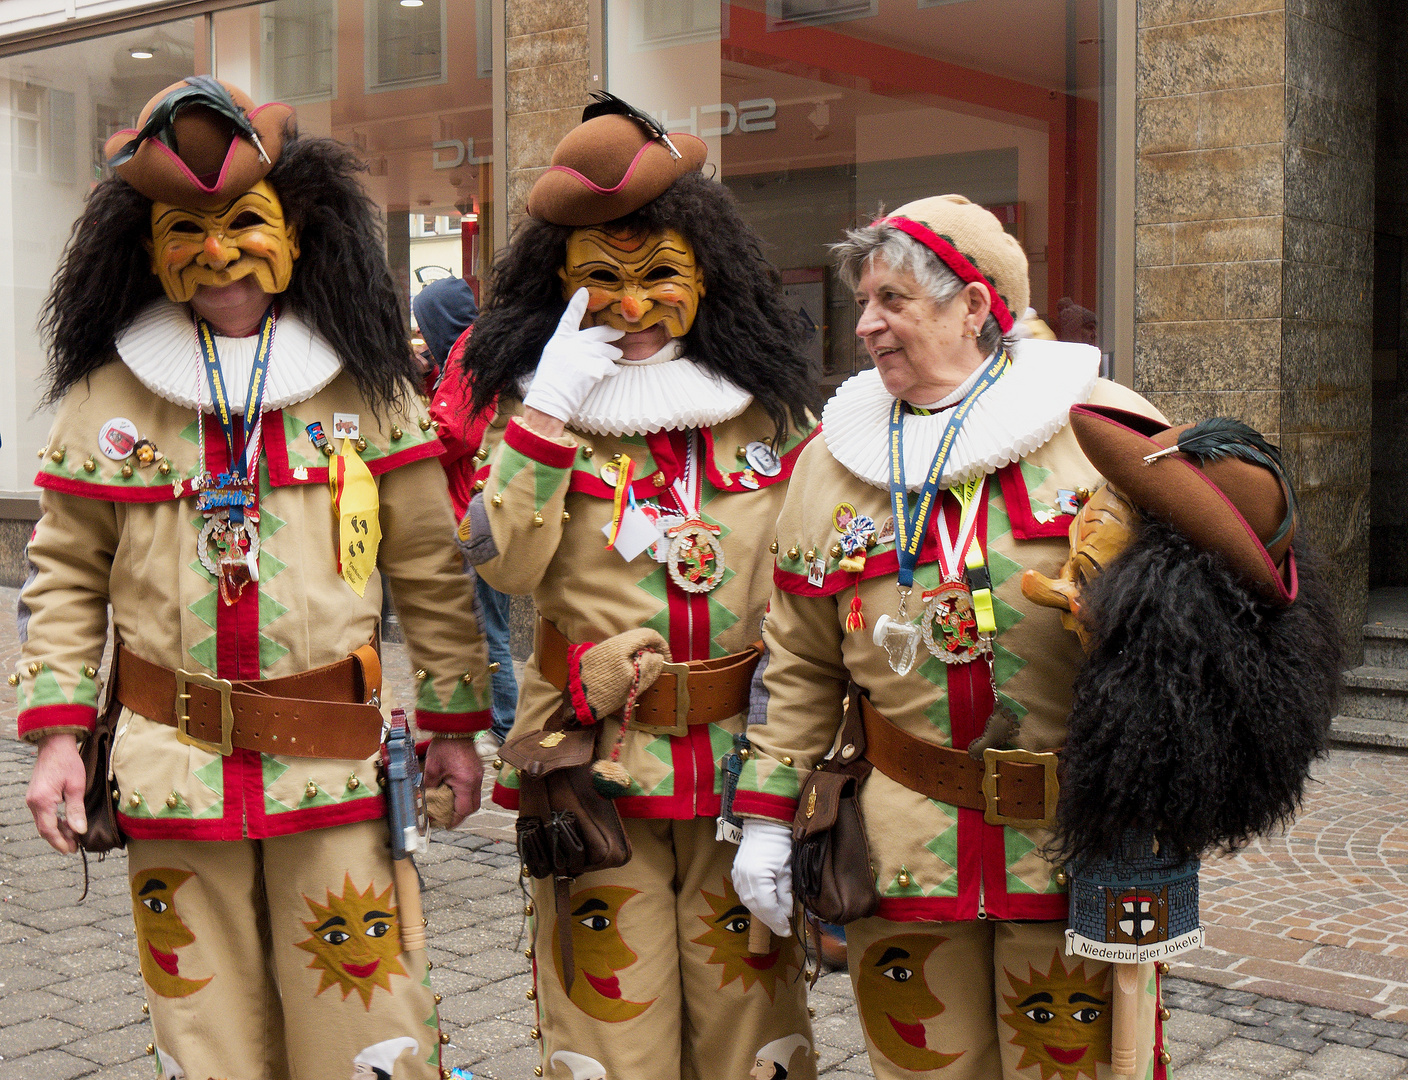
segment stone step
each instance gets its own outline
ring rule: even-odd
[[[1400,721],[1408,728],[1408,668],[1382,667],[1364,665],[1342,673],[1340,708],[1342,715],[1382,721]]]
[[[1364,624],[1363,631],[1365,667],[1408,669],[1408,627],[1376,622]]]
[[[1381,749],[1408,749],[1408,721],[1371,719],[1357,716],[1340,715],[1333,718],[1329,740],[1336,745],[1366,747]]]

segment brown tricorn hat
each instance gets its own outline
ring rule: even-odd
[[[628,215],[661,195],[682,175],[701,168],[707,155],[707,144],[695,136],[680,133],[668,134],[650,117],[612,95],[594,91],[597,102],[583,110],[583,122],[560,141],[553,154],[551,165],[529,192],[527,214],[549,223],[580,228],[604,223]]]
[[[293,132],[294,109],[278,102],[257,106],[242,90],[208,76],[191,76],[162,90],[145,105],[138,118],[138,128],[119,131],[108,139],[103,150],[116,174],[150,199],[192,209],[215,210],[251,188],[266,176],[280,156],[286,132]]]
[[[1221,554],[1239,577],[1267,603],[1283,607],[1293,603],[1298,589],[1293,544],[1297,521],[1294,493],[1281,465],[1279,451],[1246,425],[1221,417],[1171,428],[1160,421],[1112,407],[1077,405],[1070,410],[1070,423],[1083,452],[1112,486],[1149,517],[1170,524],[1199,548]]]

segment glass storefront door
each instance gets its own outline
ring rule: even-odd
[[[367,190],[386,213],[388,255],[407,299],[436,277],[465,276],[477,290],[492,254],[492,53],[489,42],[489,0],[279,0],[215,14],[213,74],[248,89],[255,101],[280,100],[296,107],[302,132],[329,136],[354,146],[368,163]]]
[[[34,412],[41,393],[45,354],[37,329],[38,315],[72,226],[92,185],[104,176],[103,144],[112,133],[132,125],[144,104],[163,87],[195,72],[195,22],[183,21],[0,59],[0,439],[0,491],[31,490],[37,450],[42,446],[51,420]]]
[[[867,362],[854,337],[854,302],[832,273],[826,248],[846,227],[920,197],[959,192],[995,211],[1023,244],[1031,264],[1032,306],[1061,338],[1098,343],[1098,158],[1100,65],[1099,0],[632,0],[607,0],[608,89],[657,116],[669,129],[693,132],[710,143],[710,158],[768,244],[768,255],[782,270],[789,293],[817,328],[812,349],[827,383],[837,383]]]

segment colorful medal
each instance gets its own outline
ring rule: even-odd
[[[667,531],[667,536],[671,538],[666,564],[670,577],[679,588],[690,593],[705,593],[713,590],[723,578],[726,569],[724,555],[716,540],[721,528],[707,524],[699,517],[692,517]]]
[[[212,476],[204,466],[204,412],[197,410],[200,423],[201,468],[193,486],[197,491],[197,508],[206,519],[198,540],[198,557],[203,567],[216,578],[222,602],[229,606],[237,602],[246,584],[258,580],[259,520],[256,483],[250,476],[256,473],[261,448],[263,396],[275,325],[272,305],[261,322],[257,347],[245,400],[244,423],[246,442],[243,455],[236,455],[232,414],[212,330],[204,320],[195,318],[196,332],[214,410],[224,435],[230,464],[228,471]]]
[[[971,662],[987,652],[988,646],[979,632],[972,594],[965,582],[958,580],[947,580],[938,587],[923,594],[924,606],[920,619],[920,629],[924,643],[932,655],[946,663],[954,664]]]

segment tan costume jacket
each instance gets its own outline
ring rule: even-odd
[[[892,538],[871,548],[861,573],[840,571],[834,510],[842,503],[873,519],[883,536],[890,516],[888,491],[861,479],[839,463],[827,444],[832,414],[829,406],[822,434],[802,454],[779,522],[775,588],[763,632],[769,655],[763,678],[767,724],[749,730],[756,755],[744,765],[736,805],[739,814],[791,822],[805,773],[834,748],[848,679],[868,690],[875,709],[914,737],[961,749],[982,732],[995,695],[1022,720],[1012,745],[1036,752],[1063,745],[1071,687],[1081,656],[1075,635],[1063,629],[1056,611],[1034,605],[1020,593],[1021,571],[1032,567],[1053,578],[1067,557],[1070,515],[1060,512],[1061,494],[1096,486],[1100,479],[1066,426],[1019,460],[989,473],[977,525],[992,581],[997,627],[991,677],[985,661],[950,666],[920,647],[918,664],[906,676],[897,675],[871,636],[880,615],[898,616],[897,559]],[[920,795],[875,770],[862,788],[862,805],[881,902],[878,916],[896,920],[948,921],[985,917],[1055,920],[1066,916],[1066,896],[1051,866],[1038,852],[1046,834],[985,824],[982,811],[954,807]],[[921,593],[940,583],[936,512],[919,558],[909,609],[910,620],[919,615]],[[1121,386],[1100,379],[1084,398],[1151,414],[1149,403]],[[959,502],[946,490],[941,505],[952,537],[958,523]],[[866,628],[847,632],[846,619],[855,596],[860,597]],[[825,559],[825,578],[808,580],[807,552]]]
[[[108,628],[108,604],[116,633],[129,649],[154,664],[238,679],[281,678],[340,660],[377,635],[383,596],[375,574],[361,598],[340,578],[326,462],[304,427],[317,420],[331,433],[333,412],[359,413],[367,465],[378,480],[382,540],[377,565],[390,578],[413,661],[424,673],[415,707],[421,731],[470,731],[489,726],[485,647],[474,618],[472,585],[453,542],[453,523],[434,430],[418,408],[378,419],[344,372],[307,399],[264,414],[259,500],[259,580],[228,606],[196,554],[202,522],[190,481],[199,474],[199,431],[195,410],[155,395],[118,359],[73,386],[60,405],[38,478],[43,513],[28,549],[33,571],[21,594],[20,735],[32,741],[57,730],[83,735],[94,726],[98,695],[97,672]],[[131,837],[215,840],[267,837],[379,817],[383,812],[375,757],[362,761],[318,760],[237,750],[225,758],[178,742],[176,730],[122,710],[113,757],[122,825]],[[165,457],[155,464],[110,460],[99,449],[99,430],[113,417],[126,417]],[[205,417],[206,467],[218,473],[229,457],[218,422]]]
[[[705,520],[720,527],[727,571],[713,592],[688,595],[669,579],[665,565],[644,552],[629,562],[605,546],[603,527],[612,520],[612,489],[601,479],[600,467],[622,453],[636,462],[633,492],[640,503],[669,503],[668,489],[684,472],[689,433],[681,429],[640,436],[593,435],[570,429],[562,440],[543,439],[516,418],[520,404],[506,404],[489,427],[483,451],[492,467],[480,475],[487,485],[472,505],[469,517],[479,544],[491,534],[492,547],[472,556],[486,581],[501,592],[533,595],[538,612],[573,643],[595,642],[636,627],[653,627],[667,640],[676,663],[741,652],[758,639],[763,611],[772,586],[769,542],[804,435],[791,432],[781,454],[782,471],[773,478],[752,474],[740,452],[750,442],[772,438],[774,425],[756,402],[731,419],[699,429],[706,466],[700,496]],[[719,814],[721,782],[716,766],[745,720],[742,713],[722,723],[693,726],[683,738],[628,731],[620,759],[632,776],[631,790],[614,802],[625,816],[685,819]],[[514,734],[541,728],[561,702],[561,692],[541,676],[537,660],[540,639],[523,675]],[[517,775],[505,767],[495,790],[495,801],[511,809],[517,808]],[[620,726],[612,721],[602,731],[598,747],[609,753]]]

